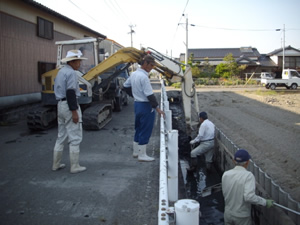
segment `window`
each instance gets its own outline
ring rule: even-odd
[[[42,62],[38,62],[38,82],[41,83],[41,77],[43,73],[44,75],[44,73],[54,69],[56,68],[56,63],[50,63]]]
[[[53,39],[53,23],[49,21],[39,17],[37,17],[37,34],[39,37],[51,40]]]

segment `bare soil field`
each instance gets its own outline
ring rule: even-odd
[[[234,142],[239,148],[243,148],[249,151],[254,162],[265,172],[285,191],[289,193],[294,200],[300,201],[300,90],[291,91],[293,90],[280,89],[273,91],[269,91],[262,87],[254,88],[197,88],[200,111],[206,111],[210,120],[220,129],[224,132],[226,136]]]

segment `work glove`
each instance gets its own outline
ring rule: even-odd
[[[195,140],[191,140],[190,143],[191,145],[196,143],[196,141]]]
[[[270,199],[266,199],[266,207],[269,208],[273,206],[274,201]]]

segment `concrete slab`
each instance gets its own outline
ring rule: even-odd
[[[52,225],[64,225],[68,224],[77,225],[94,225],[98,224],[121,225],[157,225],[159,168],[159,121],[157,117],[155,127],[147,150],[148,154],[156,158],[155,162],[141,163],[132,157],[132,145],[134,130],[134,123],[133,102],[130,97],[129,105],[123,108],[122,112],[114,113],[112,121],[99,131],[84,131],[81,145],[80,164],[87,167],[87,171],[77,174],[69,174],[70,165],[67,144],[65,146],[63,157],[63,161],[66,165],[65,169],[56,172],[51,171],[52,161],[52,153],[57,133],[57,127],[46,131],[33,133],[28,130],[24,120],[12,125],[0,127],[0,174],[1,178],[0,185],[0,218],[1,224],[6,225],[16,224],[21,225]]]

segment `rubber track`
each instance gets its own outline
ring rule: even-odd
[[[112,118],[112,108],[111,104],[107,104],[99,103],[101,104],[96,104],[91,106],[84,110],[83,115],[83,128],[86,130],[99,130],[105,126]],[[98,121],[99,115],[102,114],[105,118],[100,121]]]
[[[27,125],[30,130],[46,130],[54,126],[57,122],[57,110],[55,106],[53,107],[45,107],[41,106],[36,109],[32,111],[27,114]]]

